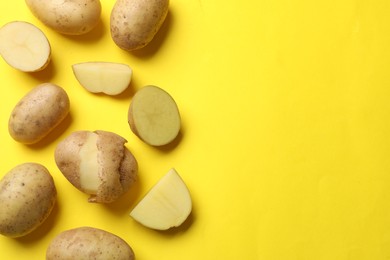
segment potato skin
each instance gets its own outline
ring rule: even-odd
[[[70,102],[67,93],[60,87],[51,83],[45,83],[37,86],[24,96],[15,106],[10,116],[8,124],[8,129],[11,136],[16,141],[26,144],[31,144],[39,142],[43,138],[65,119],[70,109]]]
[[[48,170],[42,165],[35,163],[25,163],[17,166],[12,169],[1,179],[0,184],[0,234],[10,237],[20,237],[26,235],[34,230],[44,222],[54,207],[56,201],[57,193],[54,181]]]
[[[99,170],[98,174],[101,183],[96,194],[92,194],[88,200],[89,202],[106,203],[112,203],[129,190],[129,189],[136,180],[138,169],[138,163],[133,155],[124,145],[127,141],[117,134],[110,132],[99,130],[94,132],[98,135],[97,143],[98,155],[97,162],[99,165]],[[75,131],[57,145],[55,152],[55,160],[58,167],[67,180],[78,189],[83,192],[88,193],[82,186],[80,182],[80,164],[82,159],[80,156],[80,151],[85,144],[90,133],[89,131]]]
[[[129,244],[121,238],[109,232],[100,229],[89,227],[80,227],[65,231],[56,236],[49,245],[46,252],[46,260],[60,259],[64,260],[67,259],[71,260],[76,259],[86,259],[104,260],[108,259],[127,260],[134,260],[135,256],[133,251]]]
[[[169,0],[117,0],[111,12],[110,23],[111,36],[114,42],[121,48],[125,50],[130,51],[142,48],[148,44],[154,37],[162,25],[168,13],[169,5]]]
[[[64,1],[42,0],[24,0],[34,16],[35,16],[43,23],[47,26],[60,33],[68,35],[81,35],[89,32],[98,24],[101,14],[101,4],[99,0],[72,0]]]

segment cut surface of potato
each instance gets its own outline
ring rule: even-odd
[[[19,21],[16,21],[5,24],[0,30],[0,53],[4,60],[12,67],[18,70],[26,72],[32,72],[44,69],[50,61],[51,49],[49,42],[44,33],[34,25],[27,22]]]
[[[160,146],[165,145],[173,141],[177,136],[180,130],[181,122],[179,111],[175,101],[165,90],[155,86],[145,86],[138,91],[134,96],[129,109],[128,116],[128,120],[131,130],[144,142],[153,146]]]
[[[147,227],[158,230],[166,230],[170,228],[180,226],[188,217],[192,209],[192,200],[188,189],[184,182],[175,169],[171,169],[167,174],[160,179],[157,183],[134,208],[129,215],[138,222]]]
[[[96,195],[98,189],[100,185],[101,181],[99,177],[99,164],[97,163],[97,159],[99,151],[96,144],[98,140],[98,135],[90,131],[86,138],[84,145],[80,149],[80,158],[83,158],[80,161],[80,185],[83,190],[87,193]]]
[[[116,95],[122,93],[129,85],[131,81],[132,73],[132,69],[128,65],[119,63],[107,62],[86,62],[84,63],[79,63],[72,66],[73,71],[76,78],[83,87],[87,90],[93,93],[104,93],[110,95]]]

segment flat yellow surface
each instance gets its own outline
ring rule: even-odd
[[[143,50],[131,53],[120,50],[111,39],[109,31],[109,15],[115,0],[102,0],[103,13],[100,25],[88,35],[76,37],[63,36],[46,27],[32,15],[23,1],[0,1],[0,24],[19,19],[31,22],[44,31],[52,46],[52,63],[42,72],[29,74],[16,71],[0,60],[1,87],[0,124],[1,155],[0,176],[18,164],[29,161],[39,162],[46,166],[54,177],[58,191],[58,202],[53,213],[39,229],[23,238],[13,239],[0,236],[0,259],[44,259],[47,245],[54,236],[67,229],[87,225],[107,230],[125,239],[133,248],[138,260],[206,259],[319,260],[390,259],[390,2],[386,0],[363,1],[359,0],[245,0],[241,1],[199,0],[171,0],[168,18],[152,43]],[[53,153],[57,143],[75,130],[93,130],[97,129],[116,132],[128,140],[127,146],[139,161],[139,181],[132,190],[112,205],[88,204],[86,196],[68,183],[55,165]],[[71,115],[48,138],[36,145],[28,146],[17,143],[8,134],[7,124],[10,113],[17,101],[36,85],[43,82],[53,82],[65,88],[71,100]],[[182,131],[179,140],[167,149],[153,148],[142,142],[131,132],[127,122],[127,109],[136,90],[147,84],[158,85],[171,94],[177,102],[182,118]],[[183,227],[167,232],[148,230],[129,217],[129,212],[142,197],[171,167],[175,167],[190,189],[193,201],[193,213]],[[89,93],[79,85],[72,73],[71,64],[95,60],[127,63],[135,70],[131,86],[124,94],[114,97]]]

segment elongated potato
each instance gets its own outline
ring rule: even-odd
[[[110,28],[113,41],[121,48],[128,51],[139,49],[147,45],[154,37],[162,25],[168,13],[169,5],[169,0],[117,0],[112,10],[110,20]]]
[[[19,237],[27,235],[40,226],[47,218],[55,205],[57,194],[54,181],[48,170],[42,165],[35,163],[25,163],[17,166],[10,170],[0,181],[0,234],[10,237]]]
[[[8,124],[8,129],[12,138],[19,142],[26,144],[31,144],[36,143],[47,135],[57,126],[63,121],[68,114],[70,109],[70,104],[69,97],[63,88],[51,83],[45,83],[37,86],[28,93],[17,103],[10,116]]]
[[[101,13],[101,4],[99,0],[69,0],[65,1],[43,0],[24,0],[31,11],[42,23],[60,33],[70,35],[79,35],[87,33],[95,27],[99,21]]]
[[[24,72],[34,72],[42,70],[49,64],[51,56],[51,47],[49,42],[45,35],[41,30],[31,23],[20,21],[14,21],[6,24],[0,28],[0,54],[3,58],[11,67]]]
[[[80,227],[64,231],[56,236],[49,245],[46,252],[46,260],[53,260],[79,259],[88,260],[106,260],[110,259],[127,260],[134,260],[135,258],[133,250],[128,243],[118,236],[104,230],[90,227]]]
[[[146,86],[137,91],[137,92],[134,96],[129,108],[128,115],[128,122],[131,129],[138,137],[146,143],[155,146],[160,146],[165,145],[173,141],[177,136],[181,127],[181,121],[178,108],[173,98],[164,90],[155,86]]]
[[[127,141],[123,138],[115,133],[104,131],[97,131],[93,132],[87,131],[76,131],[70,135],[57,145],[55,152],[55,160],[58,167],[71,184],[81,191],[90,195],[88,202],[106,203],[110,203],[116,200],[125,193],[126,193],[136,180],[138,168],[137,161],[129,150],[124,145]]]

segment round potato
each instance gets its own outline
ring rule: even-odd
[[[34,15],[43,23],[47,26],[60,33],[70,35],[79,35],[87,33],[93,29],[99,22],[101,14],[101,4],[99,0],[71,0],[65,1],[29,0],[25,0],[26,4]]]
[[[91,195],[88,200],[89,202],[106,203],[110,203],[116,200],[122,195],[127,192],[132,185],[136,180],[138,169],[137,161],[130,151],[124,146],[127,141],[123,138],[115,133],[104,131],[75,131],[57,145],[55,152],[55,160],[58,167],[63,174],[68,180],[72,184],[78,189],[83,192]]]
[[[139,49],[147,45],[154,37],[162,25],[168,13],[169,5],[169,0],[117,0],[112,10],[110,20],[110,28],[113,41],[121,48],[128,51]]]
[[[48,170],[42,165],[35,163],[25,163],[17,166],[11,170],[1,179],[0,184],[0,234],[10,237],[20,237],[26,235],[34,230],[44,222],[49,215],[55,205],[57,192],[55,186],[54,181]]]
[[[69,98],[64,89],[54,84],[48,83],[44,83],[34,88],[19,101],[13,110],[9,119],[8,126],[9,133],[14,140],[26,144],[31,144],[36,143],[47,135],[58,125],[63,121],[69,112],[70,108],[70,103]]]
[[[61,233],[54,238],[49,245],[46,252],[46,259],[48,260],[82,259],[89,260],[87,259],[100,260],[112,259],[125,260],[131,260],[135,259],[134,252],[127,242],[121,238],[111,233],[100,229],[89,227],[81,227],[79,228],[71,229]]]

